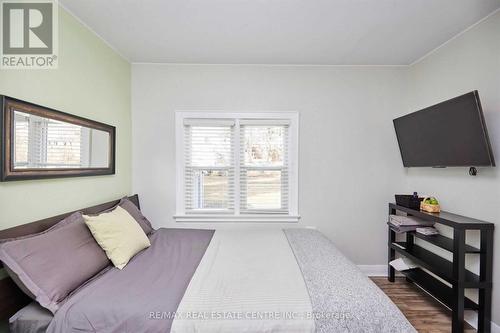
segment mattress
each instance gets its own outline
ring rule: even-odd
[[[48,310],[42,307],[36,302],[32,302],[20,310],[9,319],[9,328],[11,333],[45,333],[53,317],[52,313]]]
[[[333,245],[330,240],[318,231],[309,229],[255,229],[230,230],[159,229],[150,236],[151,246],[134,257],[123,270],[112,268],[80,287],[64,302],[51,320],[47,317],[42,321],[42,313],[32,308],[12,318],[12,324],[23,328],[13,332],[40,332],[35,330],[45,324],[49,333],[84,332],[126,333],[167,332],[183,333],[190,332],[271,332],[275,333],[306,332],[328,333],[333,332],[383,332],[412,333],[416,331],[391,300]],[[18,321],[30,312],[41,320]]]

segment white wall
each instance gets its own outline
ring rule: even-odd
[[[406,190],[403,170],[391,120],[407,110],[405,96],[406,68],[391,68],[291,66],[157,65],[132,65],[133,150],[133,190],[140,194],[143,209],[155,226],[190,227],[198,225],[177,223],[171,218],[175,213],[175,139],[174,110],[276,111],[300,111],[299,212],[302,218],[299,224],[316,226],[332,239],[343,252],[357,264],[383,264],[386,259],[386,238],[387,202],[393,199],[394,193]],[[206,223],[204,227],[215,227]]]
[[[392,125],[393,118],[475,89],[479,90],[495,156],[500,164],[500,11],[483,22],[448,43],[412,67],[241,66],[233,65],[132,65],[133,162],[133,189],[141,195],[144,211],[156,226],[183,227],[199,227],[192,224],[176,224],[172,218],[175,213],[175,143],[174,110],[276,111],[295,110],[300,112],[299,211],[303,218],[299,224],[316,226],[334,241],[341,250],[357,264],[379,265],[386,263],[386,202],[393,200],[394,193],[416,191],[438,196],[444,209],[492,222],[500,221],[500,173],[497,168],[480,168],[478,177],[470,177],[466,168],[431,169],[427,168],[403,169]],[[493,321],[500,324],[500,266],[495,259],[494,273]],[[500,258],[500,239],[498,229],[495,234],[495,258]],[[467,261],[472,271],[477,269],[477,261],[469,257]],[[470,233],[467,241],[477,243],[477,234]]]
[[[500,162],[500,11],[496,14],[448,43],[409,70],[410,79],[409,104],[408,111],[415,110],[470,91],[477,89],[479,92],[493,150],[498,166]],[[495,239],[494,274],[493,321],[500,324],[500,251],[500,173],[498,168],[479,169],[478,177],[469,177],[467,168],[432,169],[422,168],[407,169],[406,178],[409,190],[436,195],[446,210],[496,223]],[[470,233],[469,237],[472,242],[477,241],[477,235]]]

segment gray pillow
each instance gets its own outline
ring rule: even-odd
[[[109,261],[105,253],[95,241],[84,222],[81,213],[74,213],[56,228],[52,228],[44,232],[27,237],[7,241],[0,243],[0,259],[9,269],[10,274],[15,275],[14,281],[20,281],[23,285],[22,289],[27,289],[35,298],[39,304],[54,313],[58,310],[60,304],[70,293],[109,265]]]
[[[10,332],[19,332],[42,333],[46,332],[49,325],[53,317],[52,313],[35,302],[34,301],[20,310],[9,319],[9,324]]]
[[[114,210],[119,206],[127,211],[141,227],[145,234],[149,236],[154,230],[147,218],[144,216],[136,205],[126,197],[123,197],[116,205],[103,211],[96,214],[90,214],[90,216],[96,216],[103,213],[108,213]]]
[[[135,204],[125,197],[121,199],[119,204],[118,205],[127,211],[138,223],[141,227],[145,233],[147,235],[148,235],[155,229],[153,229],[151,224],[142,214]]]
[[[154,230],[150,222],[142,214],[135,204],[126,197],[125,197],[120,200],[118,204],[108,209],[97,214],[93,214],[90,216],[96,216],[100,214],[110,212],[114,210],[118,206],[119,206],[127,211],[141,227],[146,235],[148,235]]]

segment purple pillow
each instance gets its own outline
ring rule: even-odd
[[[17,237],[5,239],[0,239],[0,244],[8,242],[15,240],[19,240],[29,238],[49,232],[52,230],[59,228],[70,223],[76,222],[82,218],[80,213],[77,212],[70,215],[49,228],[41,232],[33,234]],[[16,273],[11,270],[8,266],[4,265],[4,268],[8,274],[17,286],[27,295],[34,300],[37,298],[31,292],[23,283],[19,278]]]
[[[70,223],[76,222],[82,218],[80,212],[75,212],[65,218],[49,228],[41,232],[18,237],[9,238],[5,239],[0,239],[0,244],[7,242],[29,238],[31,238],[38,235],[44,234],[53,230],[61,227]]]
[[[138,223],[141,227],[145,233],[147,235],[148,235],[154,230],[152,227],[151,223],[143,216],[141,212],[134,203],[130,201],[127,197],[121,199],[118,205],[129,213]]]
[[[151,224],[142,214],[135,204],[126,197],[123,197],[118,204],[112,207],[97,214],[93,214],[90,216],[95,216],[104,213],[110,212],[114,210],[119,206],[128,212],[140,226],[147,236],[154,230]]]
[[[60,304],[70,293],[109,265],[109,261],[105,253],[96,242],[85,224],[81,213],[74,213],[53,227],[41,233],[26,237],[5,241],[0,244],[0,259],[9,269],[10,274],[14,275],[13,280],[23,283],[21,289],[27,289],[35,298],[39,304],[54,313],[58,310]]]

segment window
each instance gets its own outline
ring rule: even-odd
[[[241,151],[240,164],[240,188],[241,192],[240,211],[244,213],[251,212],[288,213],[288,178],[287,147],[289,122],[285,121],[274,123],[267,121],[240,121],[240,128],[241,137],[240,142]]]
[[[177,211],[176,220],[189,222],[200,221],[271,221],[286,222],[298,220],[297,207],[297,164],[298,114],[290,112],[276,113],[212,113],[176,112],[177,148]]]
[[[185,209],[187,213],[208,212],[234,212],[234,197],[233,193],[234,183],[234,165],[233,160],[234,148],[233,144],[234,138],[234,122],[226,122],[216,121],[212,122],[192,121],[187,120],[184,125],[185,137],[184,145],[185,149]]]

